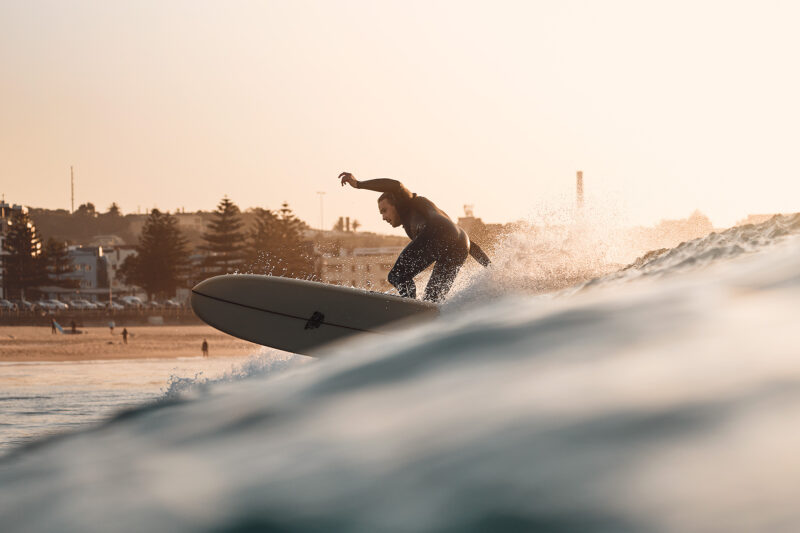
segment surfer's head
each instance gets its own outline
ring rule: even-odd
[[[383,193],[378,199],[379,212],[384,220],[393,227],[397,227],[401,225],[401,220],[393,196],[389,193]]]

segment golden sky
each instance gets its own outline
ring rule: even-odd
[[[410,1],[78,1],[0,0],[0,191],[8,202],[40,207],[70,208],[69,167],[74,164],[76,177],[75,205],[89,201],[103,211],[115,200],[124,211],[212,209],[225,193],[241,206],[277,208],[284,199],[312,226],[320,225],[319,191],[324,191],[325,227],[344,214],[359,220],[367,230],[389,231],[377,213],[374,193],[340,188],[335,177],[347,169],[359,178],[394,177],[457,217],[469,203],[486,222],[503,222],[557,212],[573,205],[576,170],[584,171],[587,204],[626,222],[649,224],[664,218],[684,218],[697,208],[709,215],[716,226],[728,226],[749,213],[800,211],[800,192],[796,156],[800,141],[800,71],[796,65],[800,42],[800,1],[766,1]]]

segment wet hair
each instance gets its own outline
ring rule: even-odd
[[[411,192],[402,185],[398,183],[399,188],[397,190],[390,192],[383,192],[378,198],[378,204],[383,200],[387,200],[391,204],[397,208],[403,205],[414,196]]]
[[[392,193],[386,192],[384,192],[379,196],[377,201],[379,203],[384,200],[386,200],[392,205],[396,207],[397,206],[397,202],[395,197]]]

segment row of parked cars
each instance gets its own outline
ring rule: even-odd
[[[84,299],[73,299],[66,302],[55,299],[43,299],[32,302],[24,300],[12,300],[0,299],[0,311],[43,311],[94,310],[101,309],[119,311],[127,309],[179,309],[183,307],[181,303],[173,299],[162,301],[142,301],[139,297],[129,296],[124,296],[108,301],[91,301]]]

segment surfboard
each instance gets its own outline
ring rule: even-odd
[[[316,355],[325,345],[356,335],[383,335],[400,321],[433,316],[438,313],[438,306],[432,303],[404,298],[398,296],[296,279],[258,275],[239,274],[217,276],[201,282],[192,289],[191,306],[196,315],[209,325],[233,336],[266,346],[304,355]]]

